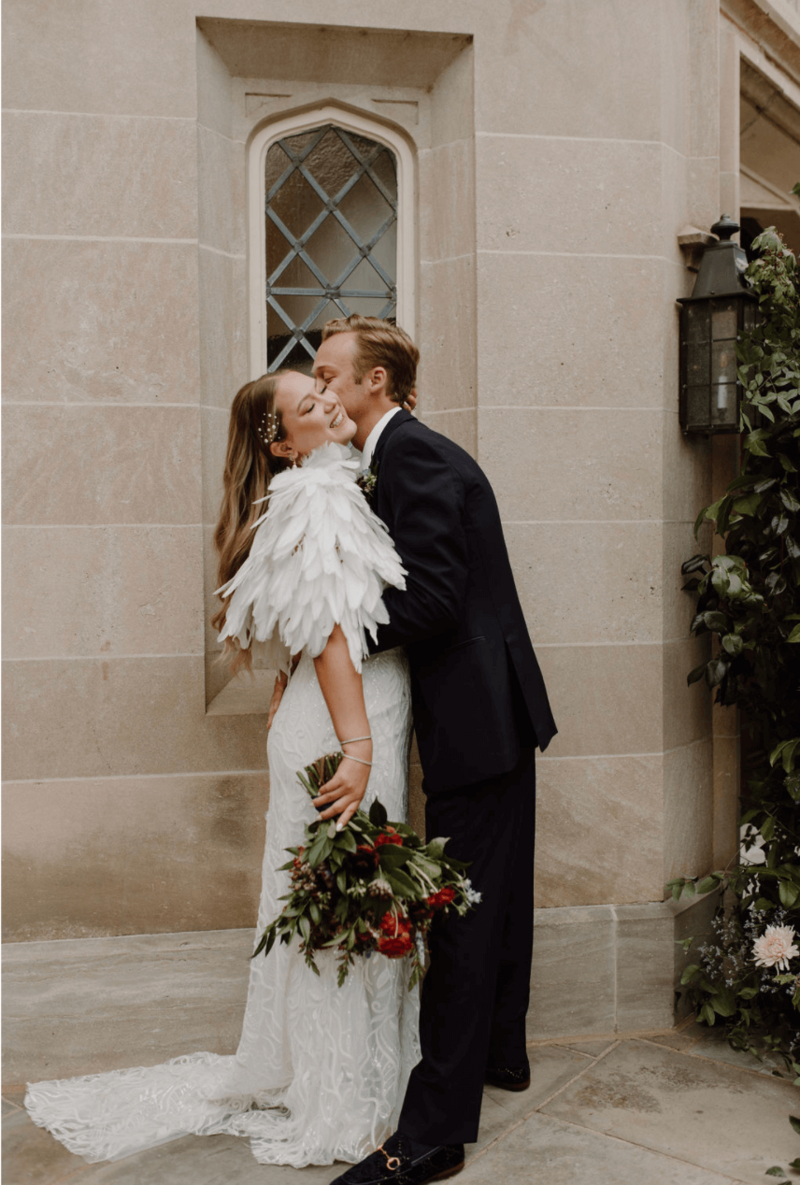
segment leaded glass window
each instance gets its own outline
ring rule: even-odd
[[[397,301],[397,161],[387,146],[332,124],[325,125],[280,139],[267,150],[265,170],[266,212],[266,315],[268,371],[284,366],[308,370],[319,343],[321,327],[329,319],[354,313],[394,318]]]

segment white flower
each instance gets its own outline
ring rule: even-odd
[[[463,888],[465,897],[469,905],[475,905],[480,903],[482,899],[482,894],[473,888],[469,878],[465,878]]]
[[[779,970],[789,971],[789,960],[800,955],[800,950],[794,941],[796,937],[794,928],[786,925],[780,926],[767,926],[763,935],[753,942],[753,951],[756,966],[775,967]]]

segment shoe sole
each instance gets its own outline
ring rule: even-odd
[[[463,1160],[459,1165],[449,1168],[434,1176],[428,1179],[430,1182],[442,1180],[455,1176],[458,1173],[465,1167],[465,1163]]]
[[[497,1088],[506,1090],[512,1092],[520,1092],[526,1090],[530,1087],[531,1082],[530,1077],[527,1081],[517,1084],[509,1084],[494,1082],[490,1079],[485,1080],[486,1084],[491,1085]]]

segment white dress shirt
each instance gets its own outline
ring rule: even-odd
[[[385,413],[381,419],[374,425],[365,442],[362,452],[362,469],[368,469],[375,451],[377,444],[381,434],[391,418],[402,408],[398,405]]]

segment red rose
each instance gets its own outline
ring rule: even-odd
[[[360,875],[366,876],[372,872],[378,865],[379,861],[379,854],[373,846],[364,844],[360,844],[351,859],[353,869]]]
[[[382,936],[378,941],[378,951],[389,958],[397,958],[402,957],[410,952],[413,948],[413,940],[409,932],[403,932],[394,937]]]
[[[429,906],[435,909],[442,908],[452,902],[455,896],[455,891],[450,887],[445,887],[429,897],[428,902]]]
[[[380,927],[382,933],[387,936],[394,937],[401,934],[408,934],[411,929],[411,923],[405,915],[396,915],[391,912],[387,912],[381,920]]]
[[[387,844],[392,844],[402,846],[403,842],[402,838],[392,827],[386,827],[383,832],[375,838],[375,848]]]

